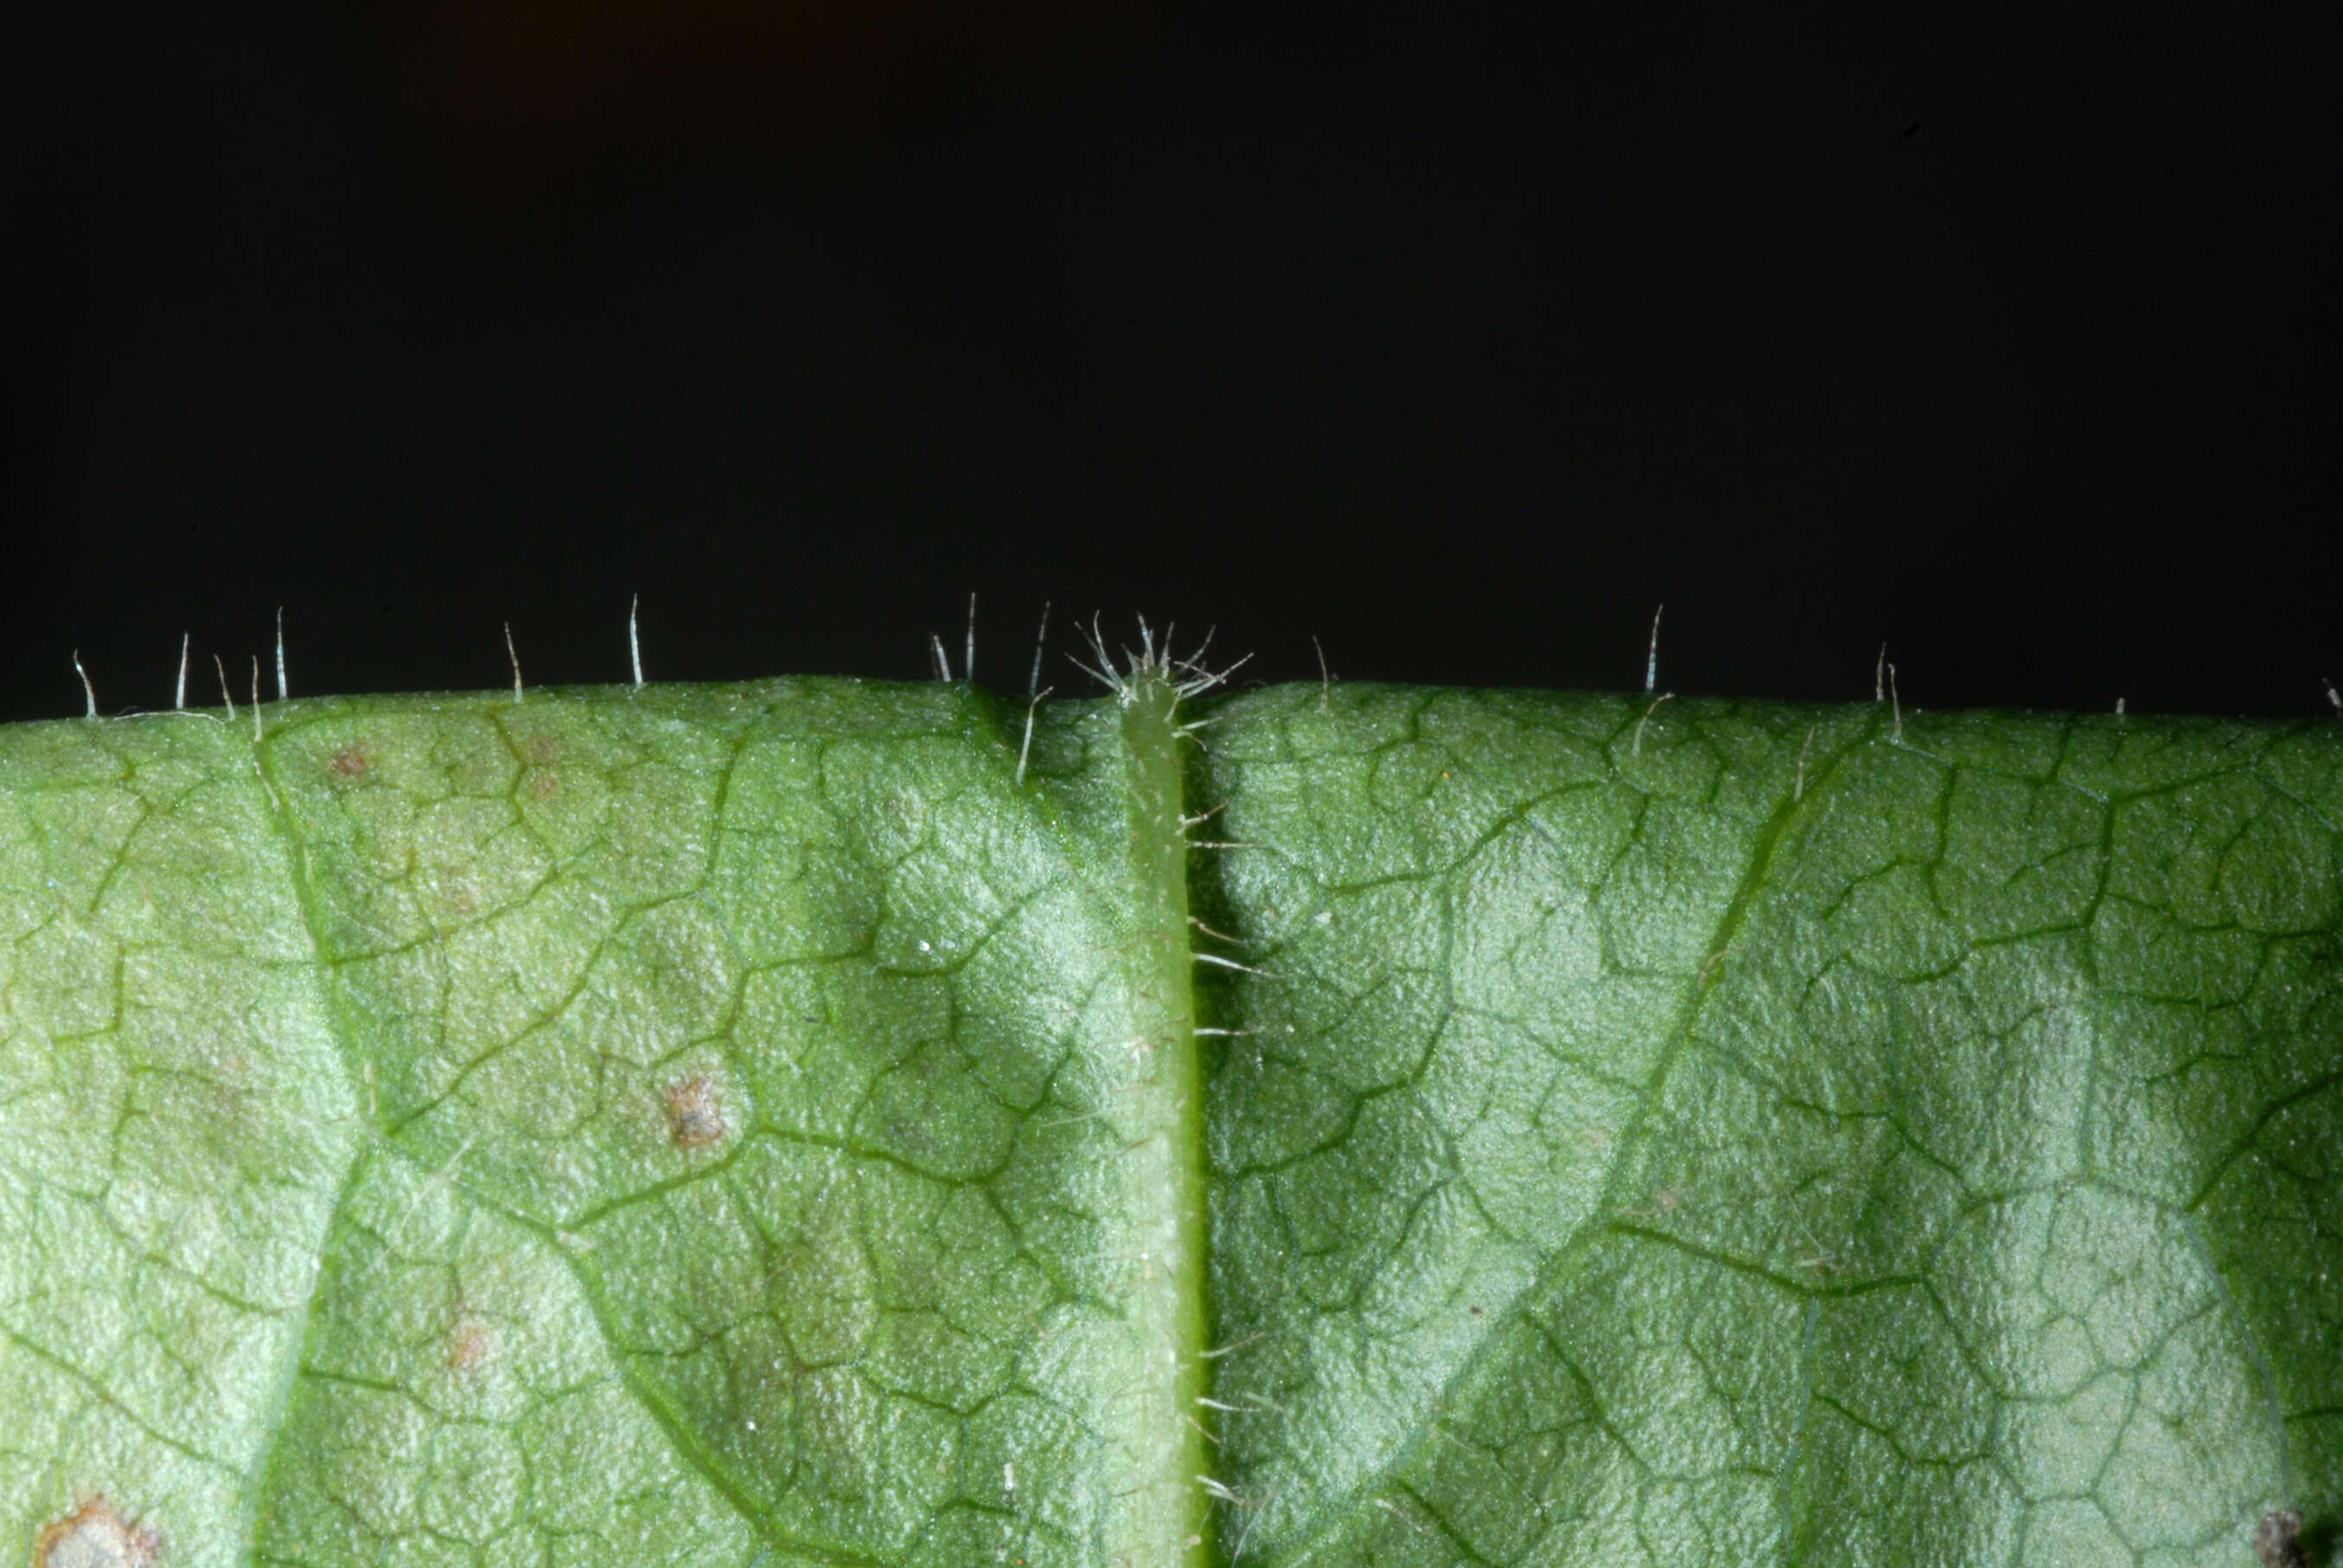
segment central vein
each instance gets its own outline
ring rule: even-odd
[[[1186,855],[1174,689],[1143,667],[1124,689],[1121,726],[1127,777],[1133,945],[1126,959],[1140,1032],[1130,1043],[1134,1068],[1126,1128],[1129,1214],[1134,1216],[1134,1283],[1127,1322],[1141,1366],[1124,1410],[1129,1471],[1118,1500],[1113,1561],[1151,1568],[1202,1562],[1209,1499],[1202,1481],[1210,1468],[1197,1401],[1204,1392],[1206,1231],[1202,1133],[1189,940]]]

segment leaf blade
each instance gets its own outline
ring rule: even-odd
[[[2242,1560],[2260,1511],[2299,1504],[2318,1531],[2343,1497],[2343,1178],[2342,750],[2335,729],[1876,711],[1311,685],[1224,699],[1184,784],[1225,847],[1185,854],[1172,718],[1126,698],[1043,709],[1026,757],[1022,709],[960,687],[786,681],[751,687],[303,703],[267,709],[266,742],[196,717],[31,727],[0,735],[0,842],[9,1003],[0,1091],[0,1530],[182,1562],[1446,1563]],[[1209,1358],[1199,1191],[1212,1198]]]
[[[2283,808],[2252,776],[2265,749],[2307,732],[1973,716],[1907,719],[1900,744],[1876,732],[1847,751],[1843,774],[1794,772],[1797,732],[1833,716],[1709,705],[1645,729],[1644,753],[1694,731],[1771,725],[1770,756],[1735,758],[1805,797],[1773,865],[1750,885],[1746,921],[1713,960],[1682,1053],[1657,1068],[1649,1117],[1604,1182],[1604,1214],[1563,1240],[1510,1317],[1487,1305],[1489,1352],[1401,1402],[1419,1425],[1339,1506],[1285,1519],[1264,1507],[1247,1561],[1328,1563],[1810,1561],[2132,1560],[2135,1546],[2214,1563],[2245,1553],[2261,1511],[2332,1490],[2331,1395],[2338,1324],[2332,1232],[2321,1235],[2337,1031],[2273,1000],[2249,1048],[2220,1051],[2216,1014],[2108,1019],[2132,989],[2184,996],[2200,970],[2236,982],[2238,921],[2299,949],[2269,997],[2333,992],[2335,839],[2278,834],[2260,854],[2209,869],[2167,853],[2175,824],[2143,815],[2176,789],[2198,838],[2227,845],[2258,819],[2206,798],[2216,784]],[[1423,708],[1422,694],[1286,692],[1222,715],[1209,788],[1240,802],[1303,725],[1350,726],[1321,755],[1373,746],[1399,757],[1423,734],[1388,710]],[[2177,1208],[2237,1131],[2315,1104],[2288,1142],[2306,1201],[2273,1264],[2267,1215],[2245,1220],[2225,1246]],[[1257,1215],[1224,1206],[1222,1293],[1252,1309],[1251,1333],[1301,1336],[1325,1306],[1295,1301],[1291,1268],[1235,1273]],[[1232,1427],[1231,1462],[1260,1495],[1342,1496],[1322,1442],[1280,1443]],[[2159,1103],[2153,1085],[2196,1054],[2247,1063],[2249,1089]],[[1296,890],[1230,870],[1212,922],[1242,936]],[[2164,874],[2154,931],[2104,913],[2132,852]],[[1292,1384],[1249,1391],[1235,1356],[1222,1394],[1270,1432],[1298,1423]],[[1625,705],[1599,699],[1512,698],[1563,730],[1576,702],[1623,725]],[[1423,1190],[1470,1178],[1469,1127],[1457,1125]],[[1270,987],[1225,984],[1232,1020],[1277,1022]],[[1482,940],[1519,952],[1535,930],[1515,913],[1480,919]],[[1513,1055],[1556,1067],[1568,1046],[1553,1019]],[[1341,769],[1313,763],[1285,794],[1302,800],[1340,787]],[[2313,735],[2305,793],[2333,777],[2333,738]],[[2028,1283],[2045,1272],[2122,1283],[2062,1296]],[[1232,829],[1247,839],[1310,844],[1309,830],[1265,823]],[[1359,1355],[1336,1372],[1387,1392],[1391,1369]],[[1263,1252],[1309,1251],[1308,1238],[1260,1222]],[[2277,1332],[2295,1352],[2283,1389],[2259,1344]],[[1422,1293],[1461,1319],[1475,1303],[1453,1285]],[[1272,944],[1263,961],[1282,973],[1306,966]],[[1618,938],[1582,922],[1580,953]],[[1480,876],[1518,891],[1519,866]],[[1377,867],[1350,865],[1350,884],[1373,886]]]
[[[563,1265],[651,1423],[775,1551],[822,1561],[960,1561],[977,1549],[1071,1562],[1118,1554],[1146,1563],[1198,1529],[1199,1438],[1170,1414],[1180,1380],[1158,1372],[1196,1282],[1163,1273],[1184,1228],[1158,1226],[1154,1199],[1180,1163],[1178,1064],[1188,1057],[1183,883],[1141,863],[1131,843],[1178,858],[1176,792],[1139,811],[1143,788],[1177,791],[1169,730],[1132,737],[1133,714],[1092,709],[1068,715],[1102,765],[1075,782],[1086,799],[1053,824],[1017,786],[994,710],[963,689],[786,682],[746,693],[649,692],[623,703],[485,700],[420,712],[369,703],[319,708],[277,728],[271,766],[308,855],[313,901],[346,944],[327,953],[354,1052],[377,1068],[387,1141],[476,1201],[520,1222]],[[641,1533],[608,1540],[607,1553],[647,1561]],[[451,1300],[439,1332],[460,1339],[472,1319]]]
[[[256,1476],[279,1428],[311,1298],[313,1264],[357,1131],[352,1105],[281,840],[246,747],[215,723],[194,720],[132,726],[48,726],[16,731],[0,751],[0,871],[9,923],[0,957],[8,1004],[6,1051],[0,1053],[0,1408],[8,1435],[0,1462],[0,1533],[25,1543],[96,1495],[136,1516],[166,1518],[188,1561],[236,1562],[250,1532]]]

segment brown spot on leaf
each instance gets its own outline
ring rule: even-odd
[[[677,1146],[688,1151],[709,1148],[723,1141],[729,1131],[723,1106],[712,1082],[706,1075],[694,1073],[669,1085],[665,1091],[670,1136]]]
[[[262,1137],[266,1104],[264,1086],[257,1084],[250,1060],[241,1050],[215,1041],[214,1053],[197,1068],[204,1091],[200,1101],[205,1108],[206,1141],[226,1151],[248,1147],[253,1139]]]
[[[35,1548],[35,1568],[147,1568],[160,1560],[160,1541],[154,1532],[125,1518],[105,1496],[90,1497],[73,1513],[50,1524],[41,1534]]]
[[[468,1315],[458,1319],[448,1332],[446,1363],[449,1371],[460,1376],[468,1376],[478,1371],[488,1359],[492,1347],[488,1327],[478,1320]]]
[[[2303,1517],[2298,1510],[2284,1509],[2265,1513],[2259,1520],[2255,1539],[2255,1551],[2262,1568],[2307,1568],[2308,1558],[2298,1540]]]
[[[370,769],[374,759],[370,749],[361,743],[352,743],[338,749],[328,762],[327,769],[330,780],[337,785],[353,783],[364,778]]]
[[[527,777],[523,789],[530,801],[540,803],[549,799],[560,792],[562,786],[560,775],[557,772],[543,769],[533,769]]]

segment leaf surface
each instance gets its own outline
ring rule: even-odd
[[[2302,1508],[2314,1546],[2343,1509],[2343,749],[2335,728],[1881,711],[1348,686],[1272,689],[1222,700],[1192,747],[1164,682],[1141,670],[1112,699],[1025,710],[962,687],[840,682],[279,704],[251,729],[194,715],[22,727],[0,734],[0,1538],[37,1563],[1438,1564],[2247,1563],[2264,1513]]]

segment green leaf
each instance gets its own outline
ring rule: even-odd
[[[2316,1552],[2343,1512],[2343,727],[1970,715],[1347,686],[1284,688],[1186,704],[1149,661],[1098,702],[1026,708],[960,686],[840,682],[297,702],[251,712],[20,726],[0,744],[0,1550],[47,1568],[139,1564],[1123,1564],[2248,1563],[2265,1517],[2299,1508]]]

